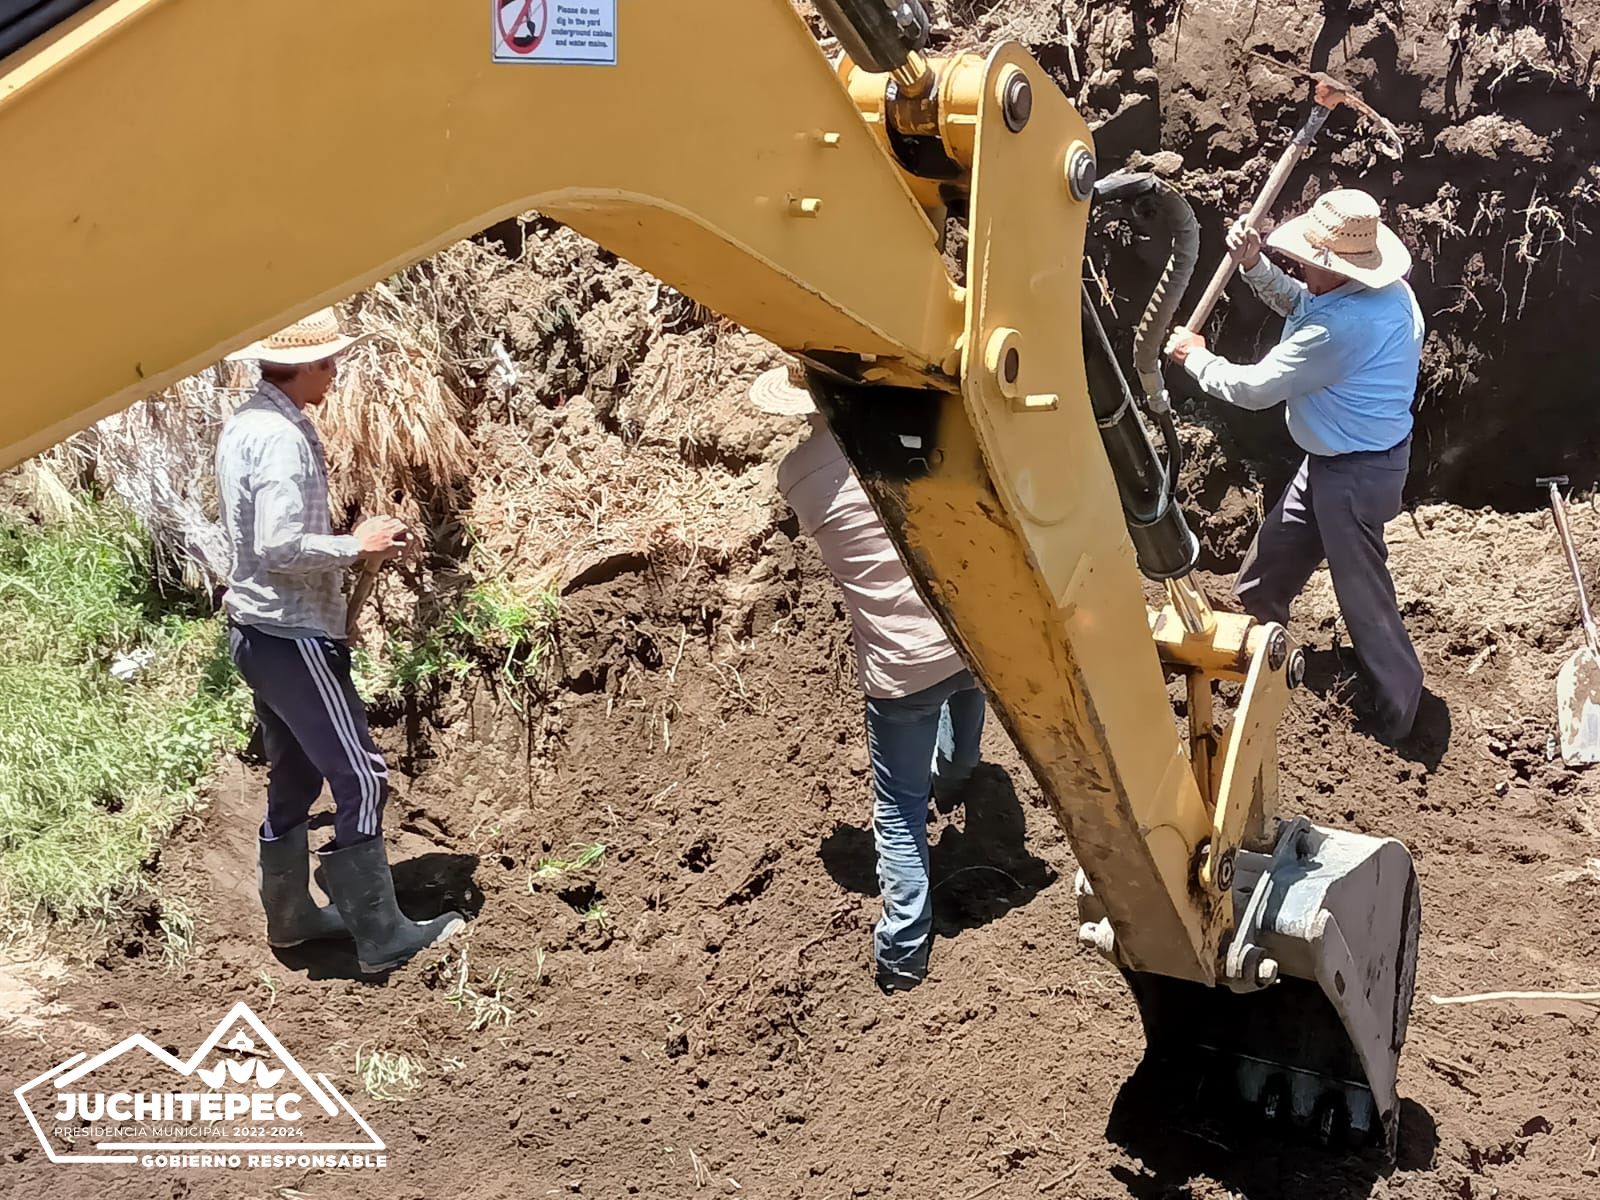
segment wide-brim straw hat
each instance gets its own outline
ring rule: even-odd
[[[758,410],[772,415],[796,417],[809,415],[817,411],[813,396],[795,377],[801,371],[797,365],[773,368],[760,375],[752,385],[749,394],[751,402]]]
[[[340,330],[335,312],[331,306],[312,313],[282,330],[261,339],[227,356],[228,361],[250,360],[284,366],[294,366],[320,361],[341,353],[363,339],[343,334]]]
[[[1357,189],[1337,189],[1319,196],[1309,211],[1284,223],[1268,235],[1266,245],[1302,262],[1337,273],[1370,287],[1381,287],[1401,279],[1411,268],[1411,255],[1398,236],[1381,219],[1381,209],[1372,195]]]

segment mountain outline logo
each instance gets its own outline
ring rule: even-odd
[[[180,1059],[138,1032],[93,1056],[80,1052],[14,1090],[18,1104],[50,1162],[166,1165],[165,1156],[183,1155],[187,1166],[294,1166],[313,1153],[327,1166],[386,1166],[385,1142],[323,1073],[309,1073],[242,1000],[230,1009],[188,1060]],[[130,1078],[177,1075],[176,1086],[110,1090],[82,1086],[93,1077],[120,1069]],[[316,1138],[309,1129],[332,1126],[333,1131]],[[77,1149],[80,1140],[91,1142],[92,1150]],[[208,1160],[187,1162],[190,1155]]]

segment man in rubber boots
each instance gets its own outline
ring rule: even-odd
[[[859,676],[866,698],[866,720],[875,798],[873,828],[883,909],[874,937],[877,985],[886,993],[909,990],[927,976],[932,924],[927,818],[930,792],[942,802],[955,802],[979,760],[986,703],[972,676],[918,593],[859,481],[794,368],[778,368],[762,375],[751,389],[751,401],[761,412],[809,419],[811,435],[779,464],[778,485],[840,586],[850,616]]]
[[[370,736],[365,711],[352,683],[343,584],[346,567],[358,562],[378,563],[400,554],[407,532],[393,516],[369,516],[349,536],[331,533],[325,451],[305,410],[323,403],[336,374],[339,357],[356,340],[340,333],[333,309],[324,309],[228,357],[259,362],[263,378],[255,392],[226,422],[216,452],[222,517],[232,545],[233,566],[224,600],[233,660],[253,693],[269,765],[266,814],[259,830],[259,883],[270,946],[282,948],[321,938],[354,938],[360,969],[368,974],[390,969],[463,927],[463,918],[453,911],[422,924],[407,919],[397,905],[380,826],[389,787],[384,759]],[[318,906],[309,895],[307,817],[326,780],[335,803],[334,840],[319,853],[332,906]]]
[[[1235,594],[1247,612],[1261,621],[1287,622],[1290,605],[1321,561],[1327,560],[1340,609],[1361,665],[1372,683],[1378,735],[1392,744],[1410,734],[1423,690],[1423,671],[1399,613],[1383,535],[1385,523],[1399,513],[1409,464],[1413,405],[1425,328],[1419,305],[1404,277],[1412,260],[1397,235],[1381,222],[1378,203],[1364,191],[1340,188],[1320,196],[1309,211],[1272,231],[1266,245],[1299,263],[1303,284],[1262,256],[1260,233],[1238,221],[1227,238],[1246,279],[1263,302],[1286,319],[1280,342],[1256,365],[1237,365],[1208,351],[1203,337],[1183,327],[1175,331],[1166,349],[1208,395],[1251,410],[1285,403],[1288,431],[1305,456],[1289,487],[1265,519],[1236,579]]]

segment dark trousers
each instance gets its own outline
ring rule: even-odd
[[[1360,664],[1374,686],[1376,715],[1385,734],[1395,738],[1411,731],[1423,685],[1423,671],[1399,613],[1383,536],[1385,523],[1399,513],[1409,462],[1410,438],[1389,450],[1305,458],[1291,484],[1265,519],[1237,577],[1234,592],[1248,613],[1259,620],[1287,623],[1290,604],[1325,558],[1328,563],[1337,600]]]
[[[269,765],[267,808],[260,835],[270,841],[305,821],[326,780],[335,802],[335,843],[340,848],[378,836],[389,789],[386,765],[369,732],[364,707],[351,681],[349,649],[328,638],[294,639],[275,636],[255,627],[230,624],[230,648],[235,664],[252,691]]]

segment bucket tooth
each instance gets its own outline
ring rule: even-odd
[[[1300,819],[1280,824],[1271,854],[1239,852],[1234,887],[1238,926],[1228,944],[1220,983],[1214,986],[1124,969],[1140,1010],[1147,1038],[1147,1064],[1199,1072],[1199,1079],[1228,1078],[1239,1101],[1267,1122],[1289,1122],[1328,1142],[1377,1142],[1393,1156],[1398,1132],[1397,1063],[1405,1039],[1414,990],[1420,910],[1417,881],[1409,853],[1399,841],[1326,829]]]

